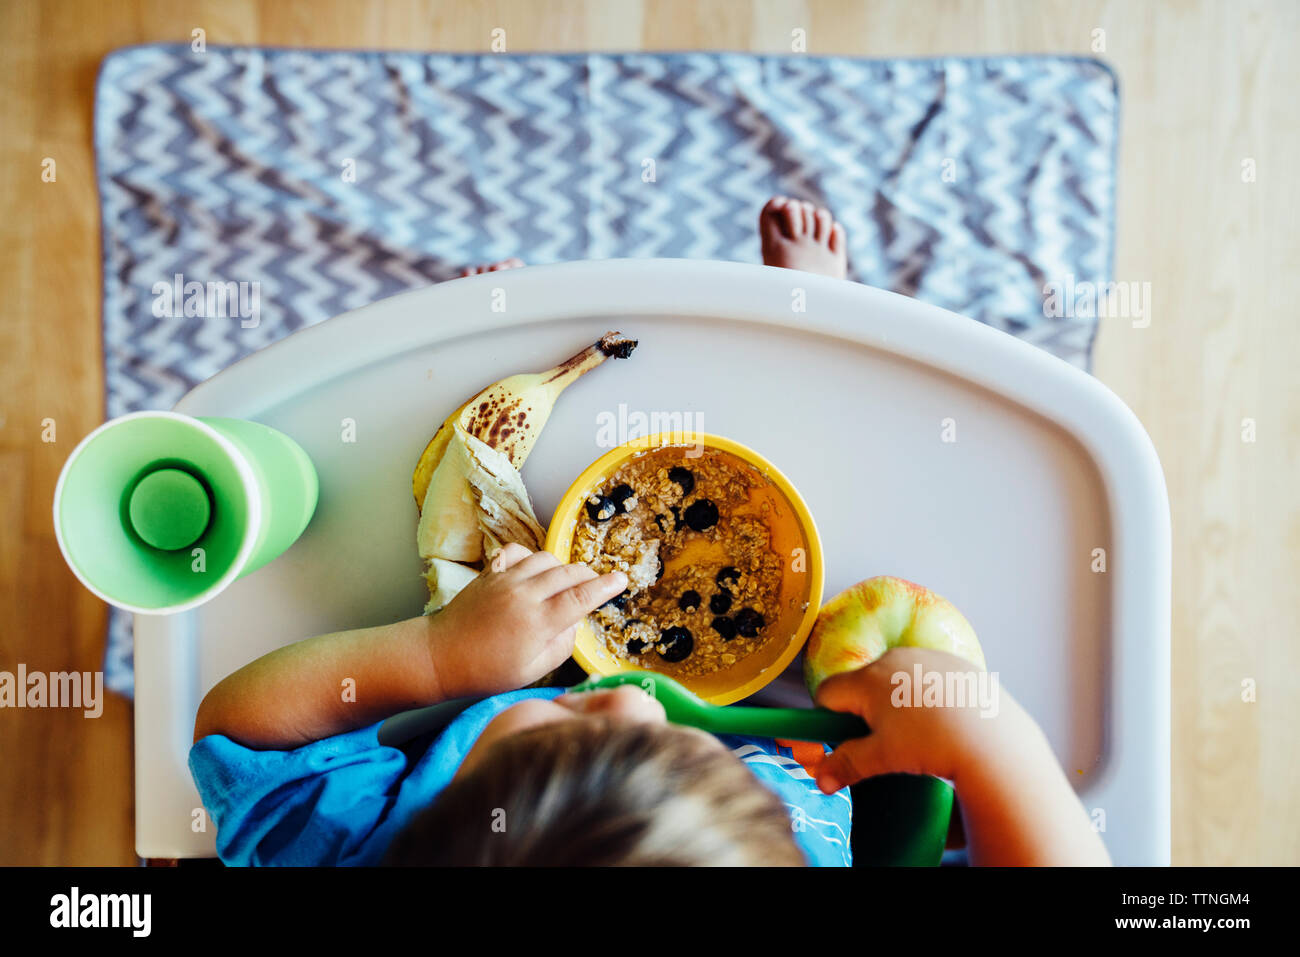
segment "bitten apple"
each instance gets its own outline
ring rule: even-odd
[[[928,648],[953,653],[985,669],[984,655],[972,626],[950,602],[924,587],[899,578],[880,576],[857,583],[836,596],[823,606],[805,647],[804,678],[810,693],[814,694],[822,681],[834,674],[858,669],[874,662],[890,649],[899,646]]]

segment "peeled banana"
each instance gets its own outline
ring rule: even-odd
[[[517,542],[535,551],[542,546],[545,533],[537,519],[519,471],[533,447],[559,395],[572,382],[609,358],[627,358],[638,342],[611,331],[590,346],[556,366],[543,372],[510,376],[477,393],[447,418],[427,445],[413,472],[412,487],[420,511],[416,542],[426,565],[425,575],[431,598],[424,611],[427,615],[443,607],[506,543]]]

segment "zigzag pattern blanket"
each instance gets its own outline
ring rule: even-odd
[[[848,229],[850,278],[929,301],[1019,336],[1086,369],[1096,319],[1045,316],[1045,285],[1110,280],[1118,97],[1114,76],[1096,61],[1059,57],[893,60],[697,53],[538,55],[376,53],[144,45],[114,52],[102,64],[96,95],[95,140],[102,211],[107,414],[171,407],[187,390],[239,358],[304,326],[402,291],[455,276],[462,266],[517,255],[532,263],[607,257],[685,257],[759,261],[756,215],[767,197],[780,193],[829,205]],[[189,315],[160,290],[190,283],[257,283],[258,322]],[[105,671],[110,688],[132,692],[130,616],[113,611]]]

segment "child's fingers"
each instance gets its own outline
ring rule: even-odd
[[[556,669],[573,654],[576,636],[576,625],[572,625],[540,643],[536,650],[536,654],[530,668],[531,673],[539,677]]]
[[[533,577],[542,572],[555,567],[560,564],[559,559],[550,553],[545,551],[531,552],[512,566],[512,574],[516,579],[521,580]]]
[[[821,707],[836,711],[858,714],[870,722],[869,696],[864,685],[867,676],[860,670],[843,672],[825,679],[818,687],[815,696],[816,703]]]
[[[580,620],[596,608],[628,588],[627,576],[622,572],[616,571],[571,586],[555,594],[546,600],[545,606],[557,631],[566,628]]]
[[[523,545],[511,542],[505,545],[492,560],[489,566],[490,571],[497,572],[503,572],[519,563],[533,553]]]
[[[845,742],[824,758],[816,769],[816,783],[824,793],[831,794],[843,787],[857,782],[874,774],[889,773],[892,769],[887,766],[882,741],[874,735]]]
[[[546,599],[575,585],[598,578],[597,573],[588,566],[581,563],[572,563],[545,570],[533,577],[530,583],[531,587],[536,588],[540,599]]]
[[[554,663],[548,667],[548,671],[557,667],[573,654],[575,646],[577,629],[575,624],[568,627],[549,640],[546,644],[546,650],[553,658]]]

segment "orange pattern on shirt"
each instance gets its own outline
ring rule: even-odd
[[[793,759],[808,772],[810,776],[816,777],[816,768],[826,756],[823,746],[815,742],[775,739],[776,744],[790,749]]]

